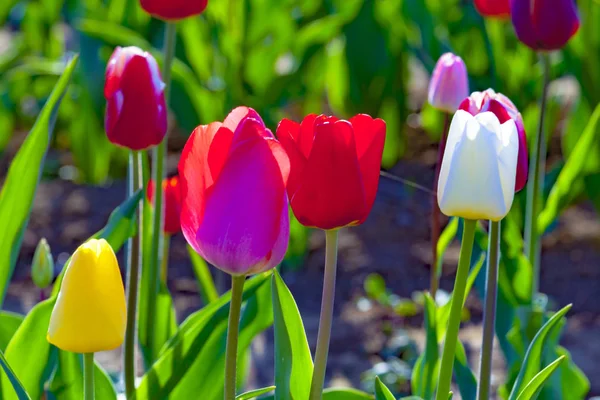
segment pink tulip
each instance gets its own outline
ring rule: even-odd
[[[181,222],[182,231],[189,244],[205,259],[220,269],[232,275],[245,275],[257,273],[273,268],[281,262],[287,249],[289,234],[288,200],[285,189],[290,169],[289,159],[285,151],[254,110],[244,107],[238,107],[229,114],[223,123],[217,122],[197,127],[188,140],[184,148],[179,165],[182,201]]]
[[[428,102],[434,107],[449,113],[454,113],[460,104],[469,94],[469,88],[467,71],[466,66],[461,58],[451,53],[446,53],[441,56],[436,65],[429,85]]]

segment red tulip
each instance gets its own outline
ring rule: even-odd
[[[117,47],[112,54],[106,69],[104,93],[107,103],[105,118],[105,127],[108,138],[112,143],[134,150],[141,150],[159,144],[165,136],[167,128],[167,112],[164,95],[164,85],[156,60],[149,54],[136,47]]]
[[[526,134],[522,117],[518,110],[511,100],[502,94],[490,89],[483,92],[474,92],[466,99],[461,104],[459,109],[466,111],[473,115],[476,115],[483,112],[491,112],[495,114],[501,124],[511,119],[515,122],[519,138],[519,146],[516,177],[515,184],[515,191],[519,191],[525,187],[528,176],[528,155]]]
[[[518,38],[523,43],[534,50],[557,50],[562,48],[579,29],[580,23],[575,0],[511,0],[511,13],[513,25]]]
[[[475,0],[475,4],[476,8],[480,14],[486,17],[491,17],[506,18],[510,16],[510,0]]]
[[[386,131],[385,121],[378,119],[374,119],[364,114],[359,114],[347,121],[325,116],[308,115],[301,124],[285,119],[280,122],[277,131],[277,136],[290,157],[291,167],[290,177],[287,189],[294,214],[303,225],[325,229],[333,229],[363,223],[369,214],[374,202],[377,190]]]
[[[200,14],[204,11],[207,6],[208,0],[141,0],[141,5],[144,10],[154,16],[166,20],[177,20]]]
[[[223,123],[217,122],[197,127],[185,145],[179,165],[182,200],[181,227],[186,240],[201,256],[217,267],[233,275],[244,275],[257,273],[273,268],[281,262],[285,254],[289,238],[289,226],[288,203],[285,187],[290,169],[288,157],[281,145],[264,125],[259,115],[251,108],[239,107],[230,113]]]
[[[162,187],[164,194],[164,207],[165,211],[164,218],[164,225],[163,230],[165,234],[173,235],[177,233],[181,230],[180,220],[181,208],[181,196],[180,181],[178,176],[174,176],[163,180]],[[150,179],[147,189],[147,194],[149,202],[153,204],[154,193],[155,189],[154,181]]]

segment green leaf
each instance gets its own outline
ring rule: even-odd
[[[22,384],[17,377],[11,368],[6,360],[2,351],[0,351],[0,365],[8,378],[16,395],[19,400],[30,400],[30,398]]]
[[[461,341],[457,340],[456,350],[454,364],[454,373],[457,385],[458,385],[462,400],[475,400],[477,393],[477,380],[473,372],[469,366],[464,347]]]
[[[261,395],[266,394],[275,390],[275,386],[271,386],[269,387],[263,388],[250,391],[236,396],[236,400],[250,400],[255,398]]]
[[[323,396],[322,400],[374,400],[373,396],[361,391],[354,389],[350,389],[331,388],[323,390]],[[275,395],[268,395],[259,399],[261,400],[275,400]],[[285,400],[289,399],[284,397]]]
[[[55,86],[53,91],[40,113],[33,127],[11,163],[0,195],[0,220],[2,224],[0,231],[0,306],[2,305],[8,284],[12,276],[15,264],[19,253],[24,232],[28,222],[31,209],[48,147],[51,141],[57,114],[62,98],[65,94],[73,72],[77,64],[78,56],[74,56],[68,64]]]
[[[302,320],[294,298],[277,271],[275,271],[271,279],[274,322],[275,350],[275,382],[276,388],[275,399],[286,399],[299,400],[308,399],[313,371],[313,365],[310,350]]]
[[[4,352],[10,340],[22,322],[24,318],[22,315],[5,311],[0,311],[0,351]]]
[[[459,217],[452,217],[447,225],[442,232],[439,238],[436,249],[437,254],[437,258],[436,273],[438,277],[441,276],[442,271],[443,261],[444,255],[447,249],[450,244],[455,238],[458,232],[459,221]]]
[[[525,387],[521,392],[517,398],[517,400],[532,400],[536,399],[545,383],[550,377],[552,374],[560,365],[566,358],[564,355],[550,364],[536,375],[532,379]]]
[[[222,399],[226,333],[229,310],[230,291],[217,300],[189,316],[180,326],[178,331],[165,345],[153,365],[143,377],[136,391],[135,400],[172,397],[177,398],[193,398],[199,393],[203,393],[203,400]],[[238,351],[238,356],[242,355],[254,336],[272,324],[270,286],[265,284],[271,273],[267,272],[256,276],[246,282],[242,299],[247,302],[241,317]]]
[[[211,273],[204,259],[199,255],[188,245],[188,251],[193,268],[199,287],[199,291],[204,304],[208,304],[219,298],[218,293]]]
[[[377,376],[375,380],[375,400],[396,400],[392,393],[391,392],[381,381],[378,376]]]
[[[583,133],[578,140],[576,145],[560,173],[548,197],[545,207],[539,215],[538,224],[538,232],[544,232],[557,217],[567,204],[566,200],[570,198],[571,189],[575,181],[583,177],[587,173],[592,171],[586,171],[590,152],[594,151],[600,144],[600,104],[596,108]]]
[[[516,400],[525,387],[527,382],[531,381],[540,370],[542,366],[542,354],[547,337],[552,330],[557,326],[559,326],[563,317],[570,309],[572,305],[567,305],[551,317],[536,334],[528,349],[523,361],[522,365],[509,397],[509,400]]]
[[[432,398],[436,387],[439,365],[439,352],[437,332],[436,304],[430,295],[426,292],[425,297],[425,325],[426,337],[425,350],[417,360],[413,369],[411,379],[412,393],[427,399]]]

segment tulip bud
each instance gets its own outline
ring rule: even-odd
[[[230,113],[223,123],[217,122],[196,128],[185,145],[179,164],[179,173],[182,199],[181,226],[184,236],[193,249],[213,265],[232,275],[247,275],[262,272],[275,267],[281,262],[287,249],[289,238],[289,225],[288,202],[285,189],[289,173],[289,159],[281,145],[264,125],[263,121],[254,110],[244,107],[238,107]]]
[[[475,0],[475,6],[478,12],[482,15],[486,17],[506,18],[510,16],[510,0]]]
[[[522,117],[518,110],[511,100],[502,94],[490,89],[483,92],[474,92],[466,99],[461,104],[459,109],[466,111],[473,115],[476,115],[482,112],[493,112],[501,124],[509,120],[513,120],[517,127],[519,143],[519,148],[515,187],[515,193],[521,190],[525,187],[528,177],[528,160],[527,141],[525,129]]]
[[[31,267],[31,273],[32,279],[35,285],[40,288],[43,289],[49,286],[53,279],[54,275],[54,262],[50,248],[45,238],[42,238],[37,245],[34,255]]]
[[[576,5],[574,0],[511,0],[511,13],[513,25],[518,38],[523,43],[534,50],[557,50],[565,46],[571,37],[578,31],[580,23]]]
[[[134,46],[122,48],[118,46],[114,51],[108,63],[106,71],[104,93],[107,103],[105,118],[105,127],[108,138],[112,143],[134,150],[142,150],[159,144],[163,139],[167,130],[167,109],[165,104],[164,91],[165,85],[161,77],[157,62],[150,54]]]
[[[466,66],[461,58],[451,53],[446,53],[441,56],[436,65],[431,79],[429,85],[428,98],[428,102],[434,107],[449,113],[454,113],[460,104],[469,94],[469,88],[467,71]]]
[[[165,20],[177,20],[200,14],[204,11],[207,6],[208,0],[141,0],[141,5],[144,10],[155,17]]]
[[[91,239],[76,250],[66,268],[60,290],[51,315],[47,336],[49,342],[63,350],[79,353],[90,353],[109,350],[119,347],[124,339],[127,317],[124,288],[116,256],[110,245],[103,239]]]
[[[484,112],[474,116],[462,110],[458,110],[453,118],[449,131],[446,148],[441,167],[438,185],[438,200],[441,212],[449,216],[455,216],[473,220],[486,219],[498,221],[505,217],[511,208],[514,197],[514,191],[519,145],[517,128],[513,120],[508,120],[502,125],[492,112]]]
[[[293,212],[301,224],[326,230],[361,224],[366,220],[374,203],[377,190],[386,131],[385,121],[361,113],[346,121],[331,117],[311,115],[305,117],[301,124],[285,119],[281,121],[277,129],[277,135],[290,158],[291,168],[287,190]]]
[[[165,210],[164,217],[164,225],[163,230],[165,234],[172,235],[178,233],[181,229],[180,221],[181,207],[181,198],[180,181],[178,176],[173,176],[173,177],[163,180],[162,187],[164,194],[164,206]],[[148,184],[147,193],[148,199],[151,204],[153,202],[155,188],[154,181],[150,180]]]

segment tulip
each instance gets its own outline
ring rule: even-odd
[[[66,268],[59,293],[51,315],[47,336],[49,342],[63,350],[79,353],[90,353],[115,349],[121,345],[124,339],[127,318],[124,289],[118,263],[114,252],[109,244],[103,239],[91,239],[76,250]]]
[[[347,121],[332,117],[309,115],[300,124],[286,119],[282,120],[277,129],[277,135],[290,158],[291,166],[290,177],[287,189],[293,211],[299,222],[306,226],[329,230],[363,223],[369,215],[375,199],[386,132],[385,122],[380,119],[374,119],[364,114],[359,114]]]
[[[289,172],[289,159],[282,147],[265,126],[258,114],[250,108],[238,107],[229,114],[223,123],[217,122],[197,127],[185,145],[179,164],[182,202],[181,226],[184,236],[193,249],[208,261],[225,272],[236,276],[254,274],[273,268],[281,262],[285,254],[289,238],[289,226],[288,203],[285,188]]]
[[[534,50],[557,50],[565,46],[572,36],[578,31],[580,23],[576,5],[574,0],[511,0],[511,11],[513,26],[520,41]]]
[[[141,0],[141,5],[144,10],[155,17],[165,20],[174,20],[183,19],[192,16],[201,14],[207,7],[208,0]]]
[[[491,17],[506,18],[510,16],[510,0],[475,0],[475,6],[478,12],[482,15],[486,17]]]
[[[439,59],[436,65],[431,79],[429,84],[428,97],[428,102],[434,107],[449,113],[454,113],[460,104],[469,94],[469,88],[467,71],[466,66],[461,58],[451,53],[445,53]]]
[[[456,216],[471,220],[484,219],[499,221],[508,213],[513,203],[519,145],[519,136],[515,122],[510,119],[502,124],[493,112],[483,112],[474,116],[460,109],[455,115],[450,126],[447,144],[442,163],[438,185],[438,200],[441,211],[448,216]]]
[[[39,242],[36,248],[31,267],[31,274],[33,282],[38,288],[43,289],[49,286],[54,276],[54,263],[52,254],[49,246],[45,238],[42,238]]]
[[[181,206],[181,198],[180,181],[178,176],[173,176],[173,177],[163,180],[162,187],[164,194],[164,205],[165,209],[164,218],[164,225],[163,230],[166,235],[173,235],[177,233],[181,230],[180,220]],[[153,202],[155,188],[154,181],[150,180],[148,184],[147,193],[148,199],[151,204]]]
[[[164,94],[165,85],[162,80],[157,61],[149,54],[134,46],[122,48],[117,46],[110,59],[106,71],[104,93],[107,103],[105,118],[105,127],[108,138],[112,143],[134,150],[142,150],[159,144],[165,136],[167,129],[167,111]]]
[[[473,115],[476,115],[482,112],[492,112],[502,124],[509,120],[513,120],[517,128],[519,143],[518,159],[515,186],[515,191],[517,192],[524,188],[527,182],[528,174],[528,155],[526,134],[522,117],[518,110],[509,98],[500,93],[496,93],[493,89],[489,89],[483,92],[473,92],[470,97],[464,100],[460,105],[459,109],[466,111]]]

